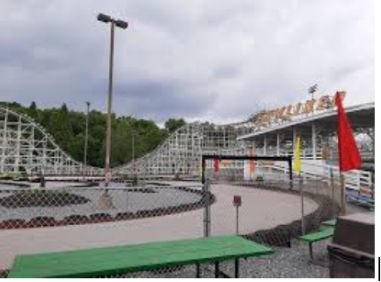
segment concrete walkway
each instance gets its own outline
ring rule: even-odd
[[[39,228],[33,229],[0,230],[0,269],[10,269],[14,258],[18,254],[53,252],[127,244],[201,237],[203,236],[203,209],[165,216],[111,223],[94,224],[62,227]],[[231,234],[235,233],[235,209],[232,205],[233,195],[242,195],[242,206],[240,210],[240,234],[251,233],[263,229],[272,228],[280,224],[286,224],[300,218],[301,203],[299,197],[294,195],[276,192],[222,184],[212,185],[212,192],[216,197],[216,203],[211,206],[211,219],[212,223],[211,230],[212,235]],[[310,213],[317,208],[317,204],[307,198],[305,204],[306,213]]]

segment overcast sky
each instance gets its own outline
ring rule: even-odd
[[[346,105],[357,104],[374,101],[374,0],[366,0],[177,0],[109,0],[105,1],[87,0],[0,0],[0,101],[16,101],[28,106],[32,100],[40,107],[58,107],[63,103],[77,110],[85,110],[85,101],[91,101],[94,108],[105,112],[108,77],[109,32],[108,26],[95,20],[97,13],[102,12],[127,20],[130,25],[128,30],[116,30],[114,108],[118,115],[131,115],[141,118],[149,118],[161,123],[170,117],[185,117],[188,121],[199,120],[209,120],[219,123],[242,120],[261,107],[269,108],[278,105],[286,105],[308,98],[307,88],[317,82],[320,89],[317,95],[332,94],[337,90],[348,90]]]

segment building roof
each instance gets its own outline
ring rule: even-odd
[[[304,128],[310,128],[313,123],[320,125],[325,129],[330,130],[335,130],[337,123],[337,109],[332,109],[313,114],[289,121],[285,121],[281,124],[277,124],[249,134],[238,137],[238,140],[244,140],[263,135],[268,134],[275,133],[281,131],[285,131],[292,130],[293,127]],[[361,128],[373,128],[375,124],[375,104],[373,101],[372,103],[368,103],[349,107],[345,108],[348,118],[351,124],[354,129]]]

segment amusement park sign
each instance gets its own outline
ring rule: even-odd
[[[334,96],[325,95],[318,99],[319,100],[313,99],[309,100],[303,103],[298,103],[294,105],[291,105],[272,110],[267,111],[263,111],[257,114],[253,119],[253,120],[257,125],[262,126],[268,125],[276,121],[283,120],[288,120],[292,117],[330,109],[335,107],[335,100]],[[346,95],[346,91],[341,91],[340,94],[343,100]]]

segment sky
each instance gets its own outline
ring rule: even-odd
[[[268,109],[309,99],[308,88],[317,82],[319,89],[316,95],[333,95],[336,91],[347,90],[346,106],[375,101],[374,0],[194,0],[190,1],[168,0],[54,0],[0,0],[0,101],[14,101],[28,106],[34,100],[39,107],[60,107],[64,102],[73,110],[86,111],[86,101],[91,101],[91,107],[101,111],[106,111],[110,30],[109,26],[96,20],[97,14],[101,12],[130,22],[127,30],[116,29],[113,110],[119,115],[129,115],[139,118],[151,119],[161,124],[168,118],[184,118],[188,121],[209,121],[220,123],[241,121],[260,109]]]

